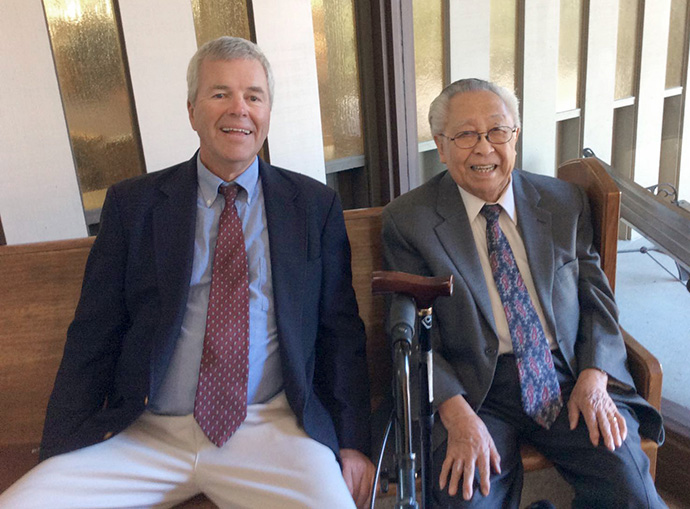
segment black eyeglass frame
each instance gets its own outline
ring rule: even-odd
[[[460,131],[453,137],[449,137],[442,133],[439,135],[446,138],[450,141],[453,142],[458,149],[465,149],[474,148],[481,140],[482,136],[485,137],[488,142],[494,145],[501,145],[510,142],[513,138],[518,128],[517,126],[512,127],[506,126],[498,126],[484,132],[468,131]],[[512,135],[506,141],[498,142],[494,142],[489,139],[490,132],[504,129],[509,129]],[[461,147],[455,142],[462,134],[473,133],[477,135],[475,143],[471,146]]]

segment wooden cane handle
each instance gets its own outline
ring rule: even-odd
[[[451,296],[453,289],[453,276],[443,277],[427,277],[400,272],[392,271],[376,271],[372,273],[372,294],[376,295],[387,293],[402,293],[410,296],[414,299],[418,309],[425,309],[430,308],[437,297],[446,296]]]

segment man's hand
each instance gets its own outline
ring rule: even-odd
[[[357,507],[364,508],[370,499],[375,472],[375,468],[372,462],[362,453],[354,449],[340,449],[343,477]]]
[[[448,434],[446,457],[442,466],[439,482],[442,491],[448,483],[448,493],[452,496],[457,495],[460,478],[463,477],[462,495],[465,500],[470,500],[473,493],[473,483],[476,469],[480,473],[480,491],[486,497],[490,490],[490,468],[500,474],[500,457],[493,440],[484,423],[477,415],[461,395],[457,395],[441,404],[439,408],[439,414]]]
[[[606,447],[612,451],[621,446],[627,435],[627,424],[609,395],[607,389],[608,376],[602,371],[592,368],[581,371],[567,405],[570,426],[571,430],[576,428],[579,418],[579,414],[582,413],[593,445],[597,446],[602,438]]]

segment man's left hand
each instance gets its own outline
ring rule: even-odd
[[[627,426],[626,422],[608,393],[607,389],[608,375],[597,369],[590,368],[582,371],[578,378],[567,405],[570,426],[571,430],[576,428],[581,412],[589,431],[590,439],[593,445],[597,446],[602,438],[606,447],[612,451],[621,446],[627,435]]]
[[[370,499],[375,472],[375,468],[372,462],[362,453],[354,449],[341,449],[340,451],[342,466],[342,473],[347,486],[358,508],[364,508]]]

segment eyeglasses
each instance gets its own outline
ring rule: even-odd
[[[462,149],[474,148],[481,140],[482,135],[486,138],[489,143],[498,145],[507,143],[512,139],[518,127],[498,126],[486,132],[468,131],[464,131],[457,133],[453,138],[440,134],[447,138],[455,144],[457,148]]]

